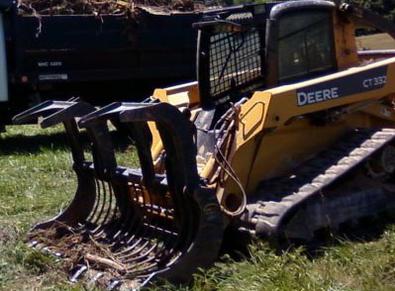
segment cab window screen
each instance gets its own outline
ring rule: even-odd
[[[253,13],[248,11],[242,11],[231,14],[224,19],[224,22],[218,21],[214,21],[212,24],[201,27],[199,33],[198,73],[200,96],[204,107],[211,107],[230,102],[237,102],[241,97],[245,97],[251,92],[258,87],[262,87],[263,83],[263,69],[264,33],[265,15],[259,15],[259,17]],[[233,22],[235,26],[228,24]]]
[[[333,47],[332,42],[331,13],[326,11],[308,11],[304,12],[299,12],[284,16],[280,19],[279,28],[279,77],[280,81],[303,79],[304,76],[318,74],[329,70],[335,67]]]
[[[210,37],[210,68],[209,72],[210,84],[210,96],[218,96],[232,89],[248,83],[258,78],[262,75],[261,68],[261,51],[260,38],[256,29],[252,29],[242,32],[223,33],[215,34]]]

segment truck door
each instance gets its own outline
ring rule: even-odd
[[[8,100],[8,83],[7,64],[5,40],[4,27],[3,14],[4,13],[0,12],[0,102],[7,102]]]

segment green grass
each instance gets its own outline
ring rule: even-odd
[[[36,222],[53,216],[59,212],[73,195],[76,185],[74,174],[70,166],[70,155],[65,144],[61,128],[42,130],[34,126],[9,127],[7,133],[2,135],[0,142],[0,290],[85,290],[82,285],[70,285],[61,269],[60,263],[25,246],[24,241],[28,229]],[[170,290],[395,290],[395,227],[389,225],[377,237],[368,241],[340,241],[335,245],[324,248],[315,257],[307,256],[302,249],[294,250],[279,256],[263,242],[255,242],[250,247],[250,255],[237,261],[232,260],[229,256],[223,256],[213,268],[200,271],[191,286],[165,286]],[[123,154],[122,159],[134,164],[137,157]]]
[[[42,255],[26,247],[24,243],[25,234],[34,223],[45,218],[49,218],[59,212],[66,204],[76,187],[73,173],[70,168],[70,160],[68,151],[62,140],[61,128],[42,130],[35,126],[27,126],[23,127],[9,127],[7,133],[2,135],[0,142],[0,286],[5,290],[38,290],[48,287],[48,289],[64,289],[68,284],[63,274],[57,272],[56,264],[52,259]]]

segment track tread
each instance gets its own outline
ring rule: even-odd
[[[279,179],[275,179],[265,182],[259,187],[256,197],[262,197],[256,203],[249,220],[252,224],[251,231],[257,235],[271,238],[275,238],[281,235],[281,231],[284,227],[283,222],[284,217],[291,211],[296,209],[302,203],[313,196],[320,195],[323,189],[334,182],[390,142],[395,139],[395,129],[387,128],[374,130],[370,129],[362,129],[356,130],[340,141],[331,148],[320,153],[309,161],[295,169],[292,174]]]

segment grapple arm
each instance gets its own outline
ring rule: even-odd
[[[84,102],[62,101],[53,101],[49,100],[35,106],[13,117],[13,124],[29,124],[38,121],[42,128],[50,127],[60,123],[63,123],[71,150],[75,166],[81,166],[84,160],[84,155],[82,146],[79,137],[78,127],[75,119],[85,115],[95,110],[93,106]]]
[[[36,225],[30,233],[30,242],[35,245],[50,244],[46,248],[65,257],[83,256],[80,261],[74,261],[69,274],[73,281],[85,275],[90,280],[103,282],[108,287],[115,287],[121,284],[130,288],[140,288],[156,277],[165,278],[173,282],[184,282],[189,280],[198,267],[206,267],[216,259],[222,240],[224,221],[214,191],[205,186],[197,173],[196,160],[195,130],[187,111],[181,112],[178,108],[162,103],[114,103],[94,111],[80,103],[68,103],[48,102],[15,117],[16,122],[30,122],[42,115],[41,126],[48,126],[61,122],[65,124],[67,133],[72,139],[73,159],[80,161],[75,169],[78,179],[78,188],[73,200],[63,213],[49,221]],[[121,133],[134,140],[141,165],[141,169],[133,169],[117,165],[107,121],[112,122]],[[154,122],[163,145],[162,156],[164,160],[165,175],[155,169],[150,149],[153,139],[148,122]],[[111,256],[104,258],[122,266],[115,270],[108,266],[104,268],[91,259],[90,253],[98,242]],[[81,116],[78,125],[85,128],[92,143],[92,151],[93,163],[85,160],[80,142],[80,134],[76,120]],[[58,233],[66,227],[69,231],[60,237],[51,237],[52,232]],[[67,249],[62,248],[70,240],[82,242]]]
[[[195,131],[194,126],[189,119],[188,111],[181,112],[178,108],[166,103],[148,103],[144,104],[126,103],[113,103],[82,118],[79,123],[82,128],[107,119],[116,124],[124,124],[128,130],[129,137],[134,138],[140,162],[142,173],[141,182],[148,196],[147,201],[155,202],[174,214],[173,222],[168,227],[173,228],[176,234],[173,240],[171,250],[158,250],[155,256],[160,259],[152,274],[176,282],[184,282],[190,279],[192,274],[199,267],[206,267],[214,261],[221,245],[224,226],[223,217],[214,193],[201,182],[197,172],[196,159],[196,147],[194,139]],[[166,175],[155,173],[150,150],[152,136],[147,122],[154,122],[159,132],[164,148]],[[164,187],[158,187],[158,182]],[[163,252],[168,252],[164,257]]]

